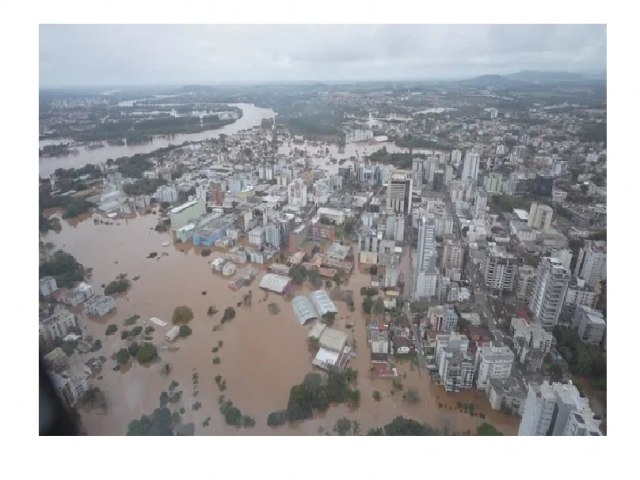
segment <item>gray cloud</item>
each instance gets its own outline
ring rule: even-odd
[[[492,73],[509,73],[523,69],[562,70],[581,72],[600,72],[606,70],[606,26],[600,25],[195,25],[41,25],[40,30],[40,86],[164,84],[306,80],[361,80],[454,78]]]

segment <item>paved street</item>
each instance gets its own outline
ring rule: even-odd
[[[419,328],[414,323],[415,316],[410,310],[410,302],[405,302],[405,306],[404,309],[408,319],[411,326],[418,363],[418,371],[419,375],[421,374],[420,369],[426,369],[426,358],[424,354],[424,347],[423,340],[419,332]]]

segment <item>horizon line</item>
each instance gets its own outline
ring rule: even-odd
[[[432,78],[421,77],[417,78],[361,79],[344,79],[322,80],[304,79],[298,80],[288,79],[266,80],[254,80],[250,81],[244,80],[204,81],[193,81],[158,83],[109,84],[70,84],[48,85],[39,85],[39,90],[56,90],[78,88],[95,89],[108,88],[182,87],[191,86],[204,87],[223,86],[246,85],[285,84],[338,84],[411,83],[429,83],[471,80],[482,77],[489,76],[505,77],[522,72],[551,73],[558,73],[589,76],[597,76],[604,75],[606,81],[607,71],[603,70],[595,72],[574,72],[563,70],[536,70],[527,69],[505,74],[488,73],[469,76],[463,76]]]

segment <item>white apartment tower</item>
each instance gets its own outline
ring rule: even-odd
[[[552,328],[556,326],[561,311],[563,306],[571,275],[567,269],[555,258],[543,257],[539,263],[537,277],[532,292],[529,307],[533,313],[534,320],[539,323],[545,328]]]
[[[581,278],[585,280],[586,284],[593,288],[597,287],[600,281],[606,279],[606,242],[602,241],[587,241],[579,253],[575,269],[575,273]]]
[[[480,160],[480,156],[478,153],[471,151],[473,152],[467,152],[465,155],[464,163],[462,171],[461,179],[464,183],[465,180],[470,180],[474,181],[477,180],[479,168]]]
[[[418,221],[418,237],[414,280],[413,285],[413,298],[416,299],[431,297],[436,295],[438,283],[438,274],[436,268],[435,224],[432,218],[424,215]]]
[[[298,207],[305,207],[307,204],[307,187],[304,181],[299,178],[295,178],[288,186],[288,203],[293,206]]]
[[[474,218],[484,218],[486,210],[487,202],[487,192],[483,188],[479,188],[476,193],[475,200],[475,207]]]
[[[484,390],[489,379],[505,379],[510,376],[515,357],[514,353],[508,346],[492,343],[488,346],[481,346],[476,350],[475,369],[476,388]]]
[[[430,270],[435,268],[436,258],[436,250],[435,235],[436,227],[432,217],[424,215],[418,220],[418,237],[416,257],[417,261],[416,266],[416,270]]]

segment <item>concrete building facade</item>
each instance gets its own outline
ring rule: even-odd
[[[584,435],[579,425],[584,425],[589,435],[599,436],[599,421],[594,419],[594,415],[589,406],[587,399],[580,396],[579,392],[573,384],[549,383],[545,381],[540,385],[533,383],[529,385],[526,401],[518,434],[520,436],[545,436]],[[574,416],[579,415],[579,419]]]
[[[576,275],[585,280],[586,284],[593,288],[597,287],[600,281],[606,279],[606,242],[602,241],[586,241],[584,246],[579,253],[575,269]]]

